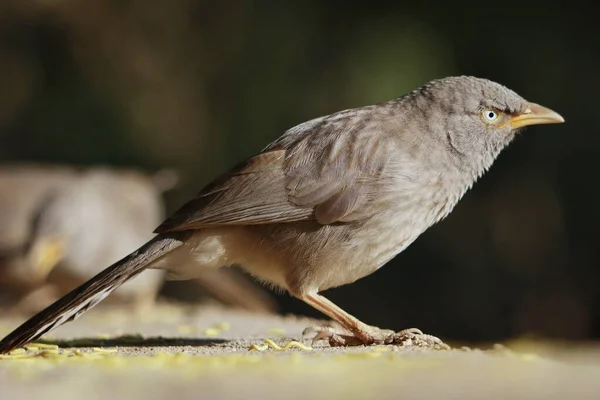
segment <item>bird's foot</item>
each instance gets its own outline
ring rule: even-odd
[[[444,343],[438,338],[434,336],[426,334],[415,328],[407,329],[397,332],[366,325],[360,329],[356,329],[352,331],[342,328],[336,328],[324,326],[312,327],[306,328],[303,332],[303,336],[316,333],[312,341],[313,344],[321,340],[328,340],[331,347],[370,345],[398,345],[402,347],[412,347],[425,348],[439,350],[447,350],[451,347]]]
[[[410,347],[425,348],[433,350],[450,350],[451,347],[435,336],[423,333],[421,330],[414,328],[410,328],[394,333],[393,340],[393,344],[402,346],[403,347]]]

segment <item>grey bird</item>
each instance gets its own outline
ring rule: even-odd
[[[0,167],[0,300],[8,310],[25,313],[41,310],[39,304],[54,300],[95,275],[103,267],[119,260],[152,238],[152,231],[164,217],[162,193],[173,188],[179,179],[171,170],[163,170],[152,174],[129,168],[90,167],[83,169],[65,166],[33,164],[14,164]],[[225,274],[210,270],[198,277],[193,285],[195,290],[204,291],[223,303],[256,311],[274,311],[274,302],[237,271]],[[131,304],[135,309],[142,311],[153,305],[164,281],[164,273],[153,271],[124,285],[111,298],[120,304]]]
[[[77,174],[73,179],[55,189],[37,211],[33,224],[28,251],[30,258],[43,259],[50,249],[54,249],[56,264],[47,278],[64,293],[97,273],[99,265],[110,265],[153,238],[152,230],[164,215],[161,192],[155,185],[151,175],[132,170],[112,170],[105,168],[94,168]],[[126,284],[114,293],[120,302],[129,303],[141,308],[152,304],[164,278],[160,271],[154,271]]]
[[[45,257],[30,260],[25,256],[27,244],[30,236],[32,219],[43,200],[58,186],[72,179],[75,173],[72,168],[61,166],[46,166],[27,164],[5,165],[0,169],[0,284],[4,290],[0,290],[5,294],[7,288],[11,290],[22,294],[30,291],[44,281],[54,263],[54,251],[49,248]]]
[[[105,265],[117,261],[153,237],[151,231],[162,219],[164,214],[161,196],[161,182],[152,175],[129,169],[96,167],[83,170],[65,166],[37,165],[26,164],[6,166],[0,170],[0,187],[3,193],[0,197],[0,252],[4,255],[0,261],[0,280],[4,291],[12,291],[15,298],[23,297],[16,308],[26,312],[37,307],[29,298],[42,292],[48,296],[62,295],[99,272],[98,265]],[[121,287],[116,293],[119,300],[137,305],[151,304],[163,281],[163,274],[154,272]]]
[[[319,338],[328,338],[331,345],[388,343],[411,344],[444,347],[440,340],[415,330],[406,330],[396,333],[365,324],[324,297],[322,291],[353,282],[374,272],[412,243],[425,230],[448,215],[459,200],[524,126],[565,121],[554,111],[528,101],[500,84],[480,78],[461,76],[434,80],[399,98],[380,104],[346,110],[305,122],[288,130],[257,155],[240,164],[207,186],[156,229],[157,236],[139,249],[111,266],[22,324],[0,342],[0,354],[38,338],[60,325],[76,318],[105,298],[120,285],[149,268],[167,270],[173,278],[193,278],[204,269],[238,264],[264,282],[283,289],[341,324],[345,330],[339,333],[326,329],[317,330]]]

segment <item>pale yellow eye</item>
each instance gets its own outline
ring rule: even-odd
[[[482,111],[482,119],[487,123],[493,123],[497,122],[500,116],[498,111],[491,109],[486,109]]]

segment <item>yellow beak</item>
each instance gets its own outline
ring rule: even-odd
[[[64,246],[62,240],[55,238],[43,240],[38,246],[35,253],[33,262],[34,268],[33,272],[36,279],[41,280],[45,279],[60,260],[62,258],[64,251]]]
[[[534,103],[529,103],[529,107],[522,113],[513,118],[508,122],[513,129],[516,129],[531,125],[545,124],[560,123],[564,123],[564,118],[553,110]]]

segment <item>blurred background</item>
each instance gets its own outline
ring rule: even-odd
[[[443,222],[435,226],[380,271],[353,284],[326,292],[329,298],[367,323],[397,330],[415,326],[445,339],[469,342],[502,340],[522,336],[591,341],[600,337],[600,274],[597,235],[600,218],[600,190],[596,182],[600,152],[600,121],[598,113],[600,35],[596,15],[550,1],[534,5],[456,1],[443,5],[432,2],[293,2],[169,0],[1,0],[0,5],[0,163],[7,165],[18,163],[55,164],[86,169],[100,165],[115,168],[135,168],[152,174],[169,167],[180,177],[175,187],[158,193],[169,214],[218,175],[242,159],[255,154],[290,127],[309,119],[343,109],[385,101],[403,94],[432,79],[453,75],[471,74],[500,82],[528,99],[554,109],[565,117],[567,124],[531,128],[503,152],[494,166]],[[319,313],[289,296],[273,294],[279,312],[322,317]],[[198,288],[179,281],[162,286],[160,294],[167,298],[193,298]]]

